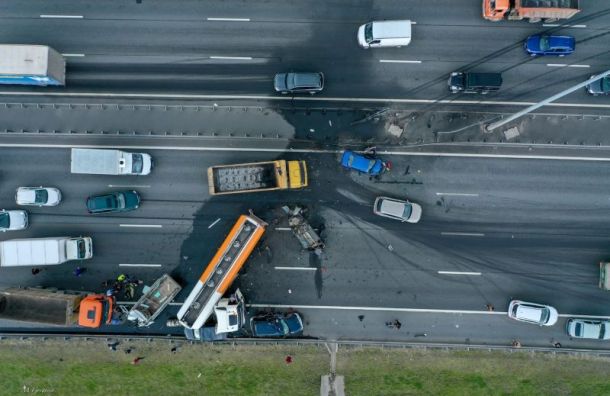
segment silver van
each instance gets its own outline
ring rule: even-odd
[[[408,45],[411,41],[411,20],[394,20],[392,21],[373,21],[359,27],[357,37],[359,45],[365,49],[381,47],[399,47]]]

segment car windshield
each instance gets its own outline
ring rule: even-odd
[[[123,209],[126,207],[125,200],[125,196],[122,194],[117,194],[116,199],[116,207],[119,208]]]
[[[364,32],[365,42],[367,43],[371,43],[369,42],[373,41],[372,27],[372,23],[369,23],[365,25]]]
[[[410,215],[411,216],[412,211],[412,207],[410,204],[406,204],[404,205],[404,209],[403,216],[401,216],[405,219],[409,219]]]
[[[35,203],[39,204],[43,204],[47,202],[48,200],[48,194],[47,190],[42,189],[39,189],[35,190]]]
[[[546,308],[541,310],[541,315],[540,319],[541,323],[546,323],[548,320],[550,315],[550,311]]]
[[[132,172],[135,173],[141,173],[143,169],[143,156],[140,154],[132,154]]]
[[[83,240],[81,240],[77,242],[78,256],[81,259],[85,258],[86,254],[86,250],[85,243]]]
[[[604,77],[601,82],[601,88],[603,92],[610,92],[610,76],[608,77]]]
[[[283,335],[285,335],[289,334],[290,331],[288,325],[285,320],[281,319],[278,320],[280,326],[280,330]]]
[[[541,51],[545,51],[549,50],[550,45],[549,44],[549,38],[546,36],[544,36],[540,38],[540,49]]]
[[[9,228],[10,226],[10,217],[8,213],[1,213],[0,216],[0,228]]]

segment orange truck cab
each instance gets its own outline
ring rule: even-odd
[[[580,11],[580,0],[543,1],[537,0],[483,0],[483,17],[488,20],[495,21],[500,21],[506,17],[509,20],[518,20],[527,19],[532,23],[543,21],[547,23],[561,19],[569,19]]]
[[[505,15],[510,9],[510,0],[483,0],[483,17],[488,20],[493,21],[499,21],[503,19]]]
[[[112,319],[112,314],[114,307],[114,299],[103,294],[92,294],[83,299],[80,304],[78,324],[84,327],[97,328],[104,324],[110,324]]]

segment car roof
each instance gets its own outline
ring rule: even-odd
[[[386,198],[383,198],[381,203],[380,212],[388,214],[398,217],[402,217],[403,216],[406,203]]]
[[[295,87],[320,87],[322,84],[322,79],[320,73],[292,73],[292,77]]]
[[[368,173],[371,167],[371,161],[376,161],[377,160],[367,158],[360,154],[354,152],[350,150],[346,150],[343,155],[342,162],[344,166],[364,172]],[[352,160],[350,165],[349,160],[351,155]]]
[[[533,307],[528,305],[524,305],[522,303],[517,307],[516,317],[525,320],[535,322],[540,322],[542,317],[542,313],[544,308],[538,307]]]
[[[579,320],[575,322],[579,322],[583,325],[582,330],[583,330],[581,336],[585,338],[599,338],[602,326],[601,323],[593,323],[589,321]]]
[[[373,35],[374,39],[391,38],[411,38],[411,20],[396,20],[394,21],[377,21],[373,22]]]

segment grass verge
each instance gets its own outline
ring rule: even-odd
[[[5,340],[0,341],[0,396],[33,393],[41,394],[86,396],[93,395],[229,395],[234,396],[319,395],[321,375],[329,374],[329,354],[324,346],[244,345],[171,344],[167,341],[143,341],[123,342],[113,351],[101,340]],[[349,348],[339,348],[337,359],[337,374],[344,376],[347,396],[406,395],[471,395],[610,395],[610,359],[556,354],[492,351],[444,351],[409,349]],[[144,358],[137,364],[131,364],[136,357]],[[292,362],[286,363],[286,356],[291,356]],[[177,345],[179,349],[174,353],[170,350]]]

